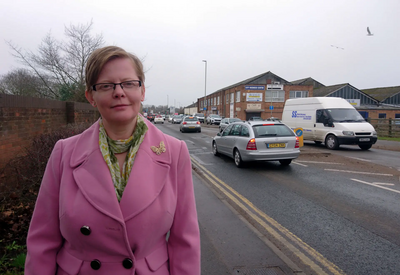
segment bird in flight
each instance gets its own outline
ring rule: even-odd
[[[333,47],[344,50],[344,48],[332,45],[330,46]]]
[[[370,30],[368,26],[367,28],[367,32],[368,32],[367,36],[373,36],[373,35]]]

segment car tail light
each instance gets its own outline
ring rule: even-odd
[[[299,144],[299,138],[297,135],[296,138],[295,148],[299,148],[300,147]]]
[[[182,122],[182,124],[187,124],[187,122]]]
[[[199,120],[198,122],[197,120],[196,124],[200,124]]]
[[[257,150],[256,143],[254,138],[253,138],[250,140],[249,141],[247,145],[246,150]]]

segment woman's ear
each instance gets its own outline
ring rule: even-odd
[[[97,106],[95,100],[94,102],[92,91],[90,91],[86,90],[85,92],[85,96],[89,103],[94,107],[96,107]]]

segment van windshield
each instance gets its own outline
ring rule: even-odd
[[[365,120],[356,109],[346,109],[342,108],[344,109],[328,109],[326,110],[329,114],[333,121],[334,122],[365,122]]]

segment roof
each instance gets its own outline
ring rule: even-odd
[[[310,85],[314,86],[315,89],[316,87],[317,86],[326,86],[321,83],[310,77],[306,77],[308,78],[298,79],[300,80],[291,81],[291,84],[296,85]],[[318,85],[314,85],[317,83]]]
[[[313,93],[313,97],[323,97],[328,95],[348,85],[351,85],[348,83],[344,83],[346,84],[340,84],[329,86],[322,87],[314,90]]]
[[[281,80],[282,83],[280,84],[289,84],[290,82],[276,75],[269,71],[261,74],[247,79],[234,84],[220,89],[215,92],[217,92],[226,90],[239,86],[239,85],[254,84],[255,81],[262,78],[268,78],[268,77],[277,79]]]
[[[385,87],[377,88],[365,89],[361,90],[361,91],[378,100],[379,101],[383,101],[388,98],[398,94],[400,93],[400,86],[395,86],[393,87]]]
[[[197,106],[197,102],[195,102],[185,107],[186,108],[198,107]]]

